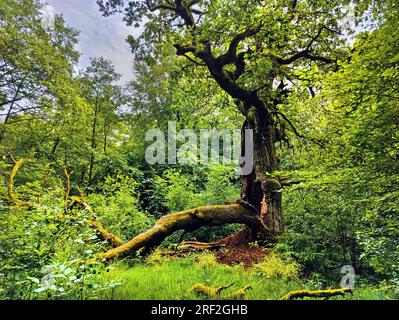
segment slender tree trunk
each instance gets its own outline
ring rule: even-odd
[[[104,144],[103,149],[105,155],[107,155],[107,142],[108,138],[107,125],[106,117],[105,116],[104,123],[104,127],[103,131],[104,131],[103,141],[104,139],[103,144]]]
[[[52,152],[53,156],[55,154],[58,147],[61,141],[61,140],[60,138],[56,138],[56,139],[53,146],[51,154]]]
[[[14,108],[15,103],[18,99],[18,96],[22,88],[23,84],[22,80],[18,85],[16,89],[16,91],[13,98],[10,102],[10,105],[6,115],[3,122],[3,127],[0,131],[0,141],[1,143],[3,139],[6,132],[6,127],[11,116],[12,112]]]
[[[6,128],[12,111],[13,109],[14,102],[12,102],[4,119],[3,124],[3,128],[1,128],[0,133],[0,141],[1,143],[3,139],[6,132]]]
[[[97,121],[99,110],[98,103],[98,99],[96,99],[95,108],[94,118],[93,121],[91,139],[91,153],[89,167],[89,175],[88,179],[89,185],[92,181],[93,171],[95,158],[96,138]]]

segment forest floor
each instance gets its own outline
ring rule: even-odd
[[[106,274],[101,276],[103,281],[109,281],[120,284],[114,290],[105,292],[99,298],[103,299],[128,300],[183,300],[210,299],[197,294],[191,290],[194,284],[201,284],[214,288],[225,286],[231,286],[222,292],[224,296],[247,286],[251,286],[243,299],[254,300],[271,300],[279,299],[291,290],[313,290],[333,288],[333,286],[324,286],[316,281],[305,280],[300,278],[295,266],[290,264],[282,264],[280,259],[272,258],[268,263],[267,258],[251,267],[240,265],[232,266],[218,263],[214,253],[203,253],[190,255],[183,258],[166,258],[159,255],[153,255],[144,263],[135,263],[130,266],[122,262],[112,265]],[[383,290],[369,285],[358,285],[352,295],[348,294],[343,297],[333,297],[330,299],[361,300],[376,300],[393,299],[390,295]],[[334,288],[339,288],[339,282]]]

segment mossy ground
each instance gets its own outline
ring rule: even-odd
[[[247,269],[241,266],[230,267],[216,263],[211,254],[202,254],[200,255],[193,255],[186,258],[168,259],[151,259],[145,263],[138,263],[130,267],[124,264],[116,264],[103,276],[106,281],[114,280],[123,284],[111,291],[104,292],[100,299],[145,300],[168,300],[207,299],[197,295],[190,290],[194,284],[201,283],[211,287],[218,287],[235,283],[223,293],[230,293],[251,284],[252,289],[247,291],[246,300],[258,300],[279,299],[289,291],[302,289],[311,290],[322,289],[308,281],[298,278],[292,270],[293,266],[288,264],[287,270],[273,275],[273,271],[255,267]],[[331,299],[351,299],[360,300],[391,299],[389,295],[380,290],[365,286],[355,288],[354,294],[343,297],[335,297]],[[339,288],[339,284],[335,287]]]

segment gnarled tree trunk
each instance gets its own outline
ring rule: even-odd
[[[274,125],[273,120],[260,112],[255,108],[250,108],[246,116],[244,127],[247,129],[252,129],[254,134],[254,143],[253,158],[254,166],[251,174],[242,177],[243,183],[241,194],[241,200],[249,203],[256,208],[262,220],[271,231],[273,235],[278,235],[282,233],[283,229],[281,202],[281,185],[278,179],[272,176],[272,173],[279,171],[279,162],[277,158],[275,147],[276,137],[276,129]]]
[[[253,208],[270,231],[267,239],[262,239],[262,236],[255,234],[251,229],[246,226],[237,234],[222,240],[222,242],[227,244],[251,242],[259,239],[263,240],[272,241],[283,232],[283,224],[281,202],[282,198],[280,181],[272,174],[279,170],[279,161],[277,157],[275,146],[277,138],[275,124],[269,113],[263,111],[267,109],[257,96],[257,102],[259,107],[241,105],[240,109],[246,117],[242,130],[241,155],[248,154],[248,148],[245,144],[244,132],[247,128],[253,130],[253,168],[250,174],[240,176],[243,182],[240,195],[240,201],[248,205]]]

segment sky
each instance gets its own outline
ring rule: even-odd
[[[99,11],[95,0],[45,0],[45,2],[53,8],[56,14],[62,14],[67,24],[72,27],[80,31],[78,50],[82,54],[79,67],[84,68],[88,67],[90,57],[95,57],[102,56],[107,59],[112,61],[118,73],[122,74],[121,83],[126,83],[133,78],[133,56],[128,45],[125,40],[129,34],[135,35],[139,31],[131,27],[127,27],[122,20],[122,15],[114,15],[110,17],[103,17]]]

